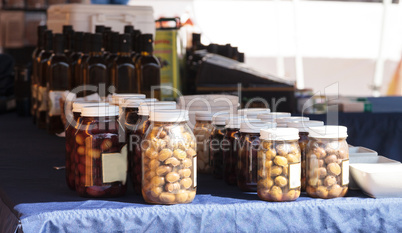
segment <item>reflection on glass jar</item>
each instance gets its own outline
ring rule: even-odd
[[[180,110],[157,110],[150,113],[150,118],[151,124],[144,137],[142,155],[142,195],[146,202],[157,204],[170,204],[187,203],[192,202],[196,195],[197,179],[197,168],[196,141],[194,135],[186,122],[188,119],[188,111]]]
[[[346,141],[347,135],[347,128],[343,126],[321,126],[319,127],[313,127],[309,128],[309,135],[310,139],[307,146],[306,163],[306,177],[307,181],[306,190],[307,194],[312,197],[325,198],[323,199],[341,197],[346,195],[348,189],[349,179],[349,157],[348,146]]]

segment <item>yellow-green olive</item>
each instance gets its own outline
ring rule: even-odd
[[[161,165],[163,166],[159,166],[156,170],[156,174],[159,176],[163,176],[167,174],[172,171],[172,168],[170,166],[166,165]]]
[[[160,201],[166,204],[173,204],[175,201],[175,194],[174,194],[167,192],[162,192],[159,197]]]
[[[319,186],[318,188],[317,186],[316,192],[317,196],[321,198],[327,198],[328,196],[328,192],[327,187],[323,186]]]
[[[181,180],[180,183],[183,188],[186,189],[190,188],[192,184],[192,179],[190,178],[185,178]]]
[[[287,159],[285,157],[281,156],[276,156],[274,160],[274,163],[279,166],[286,166],[288,163]]]
[[[275,179],[275,185],[281,187],[283,187],[287,185],[288,183],[287,179],[285,177],[281,176],[277,176]]]
[[[281,201],[282,199],[282,190],[281,188],[277,186],[273,186],[270,191],[270,195],[272,200],[275,201]]]
[[[327,169],[329,173],[336,176],[340,175],[341,171],[341,167],[336,163],[330,163],[329,165],[328,163]]]
[[[177,159],[182,160],[186,158],[187,157],[187,153],[183,150],[179,149],[175,149],[177,150],[174,150],[173,154]]]
[[[282,172],[282,167],[278,166],[272,166],[272,168],[270,170],[271,174],[269,175],[274,176],[279,176]]]
[[[167,181],[171,183],[177,182],[180,179],[180,175],[176,172],[171,172],[167,174],[166,177],[166,181]]]
[[[343,190],[344,189],[337,184],[336,184],[332,186],[328,194],[328,196],[332,198],[337,197],[339,197],[341,194]]]
[[[324,185],[328,187],[336,184],[337,182],[336,178],[333,176],[327,176],[324,180]]]

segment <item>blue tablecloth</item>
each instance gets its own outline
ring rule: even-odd
[[[226,185],[222,180],[216,180],[209,176],[199,176],[197,195],[193,203],[167,206],[146,204],[141,196],[135,195],[130,187],[126,196],[119,198],[97,199],[80,198],[75,192],[68,189],[65,183],[64,170],[56,170],[52,167],[64,164],[64,139],[55,137],[37,129],[28,118],[19,118],[13,114],[0,115],[0,232],[12,232],[16,231],[31,232],[268,232],[320,232],[324,231],[337,232],[354,232],[358,231],[369,232],[402,232],[402,198],[372,199],[359,192],[349,192],[348,197],[326,200],[309,198],[304,194],[294,202],[282,203],[270,203],[259,200],[256,193],[243,193],[235,187]]]
[[[357,146],[361,146],[369,148],[378,152],[379,155],[382,155],[395,160],[402,161],[402,113],[398,112],[393,113],[339,113],[338,118],[339,124],[348,127],[348,135],[347,142],[352,145]],[[323,114],[318,115],[306,115],[312,119],[327,122],[327,115]]]

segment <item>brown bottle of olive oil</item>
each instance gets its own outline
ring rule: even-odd
[[[34,51],[32,55],[32,61],[31,90],[31,116],[32,114],[34,124],[36,124],[36,120],[37,100],[37,93],[39,84],[38,61],[40,57],[40,55],[44,48],[44,32],[47,28],[48,27],[44,25],[40,25],[37,29],[37,46]]]
[[[53,38],[53,53],[48,62],[48,66],[49,68],[47,76],[48,80],[47,79],[48,89],[47,87],[48,95],[48,108],[46,120],[47,129],[48,133],[53,134],[60,133],[64,131],[65,127],[62,121],[61,116],[61,111],[60,100],[65,92],[71,89],[71,85],[70,80],[71,80],[70,59],[65,55],[64,50],[64,38],[63,34],[55,34]]]
[[[108,89],[111,82],[108,72],[106,62],[103,56],[102,47],[102,34],[97,33],[91,35],[91,50],[87,61],[84,65],[83,79],[84,83],[88,88],[84,91],[84,96],[90,95],[97,92],[101,97],[106,97],[108,92],[107,87]]]
[[[82,32],[75,32],[73,38],[74,41],[73,46],[72,53],[70,57],[70,61],[71,79],[71,89],[69,90],[73,89],[78,86],[81,85],[79,78],[79,76],[76,76],[76,72],[75,71],[77,68],[79,59],[83,56],[83,39],[84,33]]]
[[[74,68],[74,77],[76,86],[80,85],[84,85],[84,80],[85,72],[84,67],[88,59],[91,48],[91,33],[84,33],[83,38],[83,44],[82,53],[76,64]],[[77,97],[83,97],[84,95],[84,91],[80,90],[82,91],[77,92]]]
[[[155,98],[160,99],[160,88],[159,90],[160,82],[160,64],[157,58],[153,54],[153,43],[152,34],[142,34],[140,38],[141,43],[140,54],[136,60],[136,69],[138,82],[139,92],[145,94],[149,98]]]
[[[131,35],[127,33],[119,36],[119,50],[118,55],[114,63],[113,68],[114,74],[112,83],[115,87],[115,93],[138,93],[138,83],[135,70],[135,65],[131,57],[132,46],[131,39]]]
[[[115,32],[111,32],[109,35],[109,43],[108,48],[109,52],[107,57],[105,58],[107,66],[108,72],[109,72],[109,76],[113,79],[114,75],[113,64],[114,66],[115,59],[116,59],[118,55],[119,45],[119,33]]]
[[[64,52],[67,57],[70,57],[73,51],[72,49],[73,47],[73,39],[74,31],[72,25],[63,25],[63,29],[64,45]]]
[[[36,114],[37,124],[38,128],[45,129],[46,127],[46,117],[48,108],[47,99],[47,81],[48,65],[48,61],[52,54],[53,45],[52,42],[52,31],[47,29],[44,33],[44,49],[39,56],[38,61],[38,79],[37,102],[37,109]]]

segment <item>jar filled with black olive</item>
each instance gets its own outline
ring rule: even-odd
[[[255,122],[246,121],[241,123],[239,144],[238,155],[237,168],[236,172],[237,176],[237,185],[242,191],[257,192],[257,175],[258,169],[257,156],[260,144],[260,140],[259,138],[261,129],[275,128],[277,123]]]

